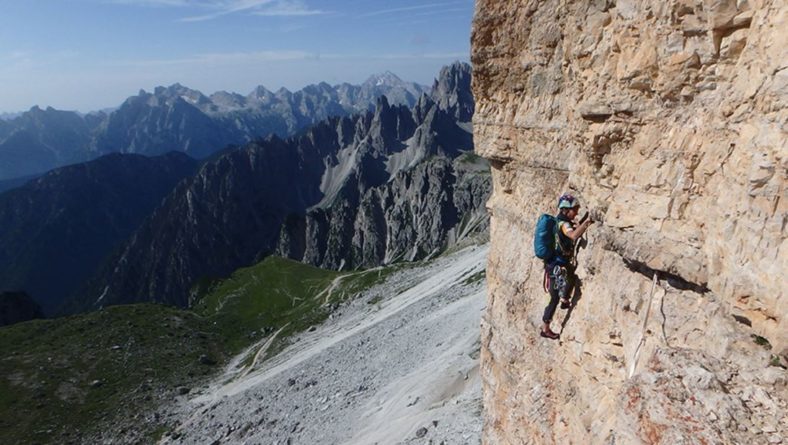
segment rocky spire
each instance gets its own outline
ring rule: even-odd
[[[472,116],[474,111],[474,99],[471,90],[471,67],[468,63],[455,62],[454,63],[441,69],[440,73],[434,82],[431,92],[431,97],[441,108],[446,110],[451,114],[460,122],[470,122]]]

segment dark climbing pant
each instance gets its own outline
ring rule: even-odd
[[[550,296],[550,301],[544,312],[543,318],[543,322],[548,324],[551,322],[557,307],[561,299],[569,299],[575,282],[574,269],[570,264],[565,266],[557,265],[548,266],[547,271],[549,279],[548,289]]]

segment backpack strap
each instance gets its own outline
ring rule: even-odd
[[[545,268],[543,284],[544,288],[545,293],[549,293],[550,281],[550,276],[548,267]]]

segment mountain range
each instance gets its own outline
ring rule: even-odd
[[[202,442],[224,427],[224,409],[214,412],[219,423],[189,425],[173,402],[221,392],[203,392],[209,376],[227,383],[223,369],[242,378],[294,343],[301,351],[310,338],[326,340],[307,351],[315,358],[303,363],[320,371],[307,379],[291,360],[286,366],[292,376],[266,392],[298,404],[303,439],[330,431],[331,437],[347,437],[352,428],[333,419],[321,424],[322,405],[288,397],[301,388],[305,400],[322,400],[322,394],[349,394],[358,407],[385,397],[391,384],[423,393],[445,387],[447,411],[412,402],[418,416],[429,414],[448,442],[478,429],[477,408],[480,398],[473,372],[479,341],[473,330],[483,303],[482,285],[486,248],[466,247],[484,239],[490,222],[485,206],[492,188],[489,163],[473,153],[471,67],[458,62],[442,70],[429,92],[416,96],[411,106],[379,95],[371,106],[353,113],[326,117],[285,137],[274,134],[195,155],[196,151],[178,150],[155,156],[154,142],[168,141],[196,149],[196,141],[227,136],[216,124],[234,112],[228,97],[220,111],[210,107],[219,100],[190,94],[182,87],[140,95],[124,105],[140,114],[115,111],[58,128],[66,135],[94,134],[109,122],[108,116],[132,116],[129,147],[150,147],[141,153],[110,152],[87,162],[59,167],[0,194],[0,326],[0,345],[9,357],[0,364],[0,373],[14,377],[0,380],[0,427],[13,443]],[[291,442],[295,429],[289,424],[257,421],[262,426],[256,437],[265,442]],[[52,110],[38,110],[23,117],[43,136],[55,126],[31,124],[62,115]],[[160,112],[188,115],[174,131]],[[373,437],[413,437],[413,431],[401,429]],[[158,101],[174,91],[193,100],[192,104],[179,94],[170,104]],[[34,318],[83,312],[88,313],[42,320]],[[327,367],[321,351],[338,359]],[[58,140],[48,135],[41,151]],[[424,384],[415,389],[409,382],[416,378]],[[455,392],[464,373],[462,395]],[[184,136],[191,125],[198,136]],[[240,441],[242,433],[223,438]]]
[[[273,93],[260,85],[246,96],[222,91],[208,96],[178,84],[167,87],[157,87],[152,93],[141,91],[110,112],[103,111],[84,115],[75,112],[35,107],[14,118],[0,121],[0,180],[40,174],[55,167],[87,161],[108,153],[136,153],[152,156],[178,150],[196,158],[204,158],[229,144],[242,144],[273,133],[281,137],[291,136],[307,127],[331,116],[344,116],[370,109],[378,96],[386,95],[392,103],[413,106],[420,95],[429,89],[414,83],[403,81],[388,71],[370,78],[361,85],[341,84],[333,86],[326,83],[308,86],[294,93],[283,88]]]
[[[431,89],[432,93],[419,96],[412,107],[390,103],[386,95],[378,98],[373,108],[353,115],[327,118],[287,139],[274,135],[239,146],[230,145],[199,162],[178,151],[154,158],[117,152],[87,163],[60,168],[0,196],[0,283],[6,291],[24,291],[33,296],[47,314],[71,312],[129,302],[152,301],[187,307],[193,302],[195,286],[211,282],[273,254],[334,270],[364,268],[433,256],[468,235],[485,231],[488,221],[484,205],[491,188],[488,164],[474,155],[470,123],[474,105],[470,94],[471,66],[458,63],[443,69]],[[164,97],[164,91],[147,98]],[[195,103],[207,102],[195,95]],[[165,130],[160,139],[170,137]]]
[[[201,280],[227,276],[233,271],[274,253],[328,269],[371,267],[400,260],[415,260],[436,254],[467,233],[486,229],[487,216],[484,205],[491,186],[488,166],[472,154],[473,142],[468,123],[455,120],[456,110],[474,106],[461,100],[444,109],[434,97],[422,95],[414,107],[389,104],[385,96],[378,99],[375,110],[353,116],[331,118],[288,140],[273,136],[231,151],[206,164],[192,177],[179,185],[104,266],[81,295],[90,298],[89,307],[141,301],[153,301],[189,307],[193,286]],[[461,99],[470,97],[455,90],[470,90],[471,68],[463,63],[444,68],[439,78],[458,78],[450,94]]]

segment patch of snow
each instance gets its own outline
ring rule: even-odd
[[[186,95],[180,95],[180,98],[187,102],[192,104],[195,105],[198,103],[198,100],[190,96]]]

